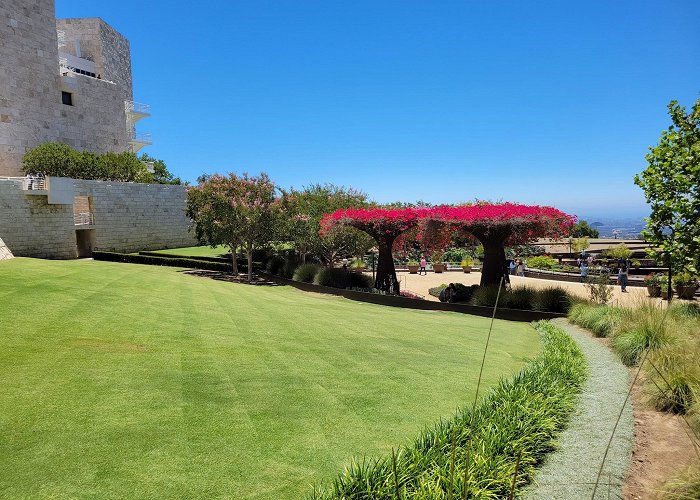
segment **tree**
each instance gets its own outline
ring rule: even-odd
[[[655,247],[652,253],[659,260],[667,261],[676,272],[687,271],[697,275],[700,271],[700,182],[700,99],[697,99],[689,113],[674,100],[669,103],[668,110],[672,123],[667,130],[663,131],[657,145],[649,148],[649,153],[645,156],[648,166],[642,173],[635,176],[634,182],[643,189],[645,197],[651,208],[651,214],[646,220],[647,224],[642,236]]]
[[[571,244],[572,249],[576,252],[582,252],[590,247],[590,242],[588,237],[578,237],[572,239]]]
[[[480,241],[484,249],[484,258],[482,267],[481,286],[499,284],[502,277],[507,275],[505,245],[525,244],[542,237],[557,238],[567,234],[576,219],[552,207],[532,206],[508,203],[476,203],[474,204],[451,207],[438,207],[431,209],[427,217],[441,224],[449,230],[451,226],[469,232]]]
[[[572,226],[570,236],[574,238],[588,237],[591,238],[599,238],[599,231],[596,229],[590,226],[588,222],[584,220],[580,220]]]
[[[368,234],[377,242],[379,251],[375,287],[384,291],[399,294],[400,290],[396,275],[392,252],[394,241],[404,232],[415,227],[426,214],[429,209],[415,208],[402,208],[398,209],[386,208],[361,208],[359,209],[341,209],[325,215],[321,221],[321,233],[325,234],[339,226],[347,226],[356,228]]]
[[[179,177],[175,177],[168,169],[164,161],[152,157],[146,153],[143,153],[139,159],[144,163],[153,163],[153,182],[161,184],[181,185],[182,181]]]
[[[236,262],[236,248],[242,244],[247,257],[248,267],[248,280],[252,282],[253,251],[274,239],[279,205],[276,195],[276,187],[264,172],[256,177],[245,174],[241,176],[231,173],[226,176],[217,174],[201,177],[197,186],[188,188],[186,213],[192,219],[197,238],[213,246],[221,244],[228,246],[231,250],[234,274],[238,272]]]
[[[343,208],[359,208],[368,206],[366,194],[351,188],[340,187],[332,184],[312,184],[300,190],[291,189],[283,194],[282,202],[287,214],[284,225],[284,236],[293,242],[293,243],[303,263],[309,255],[315,256],[328,266],[332,266],[338,259],[348,255],[358,256],[366,253],[373,244],[372,239],[366,234],[351,227],[338,225],[321,235],[320,222],[325,214]]]

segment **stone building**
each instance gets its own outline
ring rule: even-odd
[[[128,40],[99,18],[55,20],[54,0],[0,0],[0,259],[18,256],[65,259],[87,256],[95,249],[128,252],[143,250],[194,245],[195,240],[188,230],[189,222],[185,215],[185,187],[179,186],[67,179],[22,177],[21,160],[26,150],[45,142],[60,142],[75,148],[99,153],[136,151],[151,141],[135,134],[135,122],[150,115],[148,107],[133,102],[130,50]]]
[[[135,151],[150,143],[150,136],[135,134],[135,124],[140,119],[150,115],[149,107],[133,102],[130,50],[128,40],[99,18],[55,20],[54,0],[1,0],[0,5],[0,176],[17,176],[21,174],[21,159],[27,149],[46,142],[60,142],[81,150],[89,150],[97,153]]]

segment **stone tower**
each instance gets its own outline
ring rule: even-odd
[[[1,0],[0,5],[0,176],[21,176],[21,159],[26,150],[44,142],[61,142],[77,149],[98,152],[136,151],[151,140],[136,138],[134,126],[137,120],[150,115],[147,107],[133,104],[129,41],[99,18],[55,20],[54,0]]]

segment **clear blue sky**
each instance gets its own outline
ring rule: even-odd
[[[140,123],[140,130],[153,132],[154,145],[142,151],[165,160],[171,170],[188,181],[207,171],[267,172],[280,186],[301,186],[315,181],[360,187],[378,201],[458,202],[477,198],[551,204],[573,213],[621,215],[647,213],[643,197],[631,178],[645,167],[644,155],[669,123],[665,105],[673,98],[688,106],[700,96],[700,0],[458,1],[230,1],[56,0],[57,17],[101,17],[131,40],[135,99],[152,105],[153,117]]]

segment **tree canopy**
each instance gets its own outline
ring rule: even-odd
[[[279,200],[276,196],[277,189],[264,172],[257,176],[230,174],[226,175],[215,174],[201,177],[198,185],[188,188],[186,213],[193,221],[195,233],[198,239],[213,246],[221,244],[231,248],[234,270],[237,273],[235,257],[236,248],[241,244],[247,256],[248,264],[248,280],[252,280],[252,258],[254,249],[264,246],[275,238],[275,227],[280,207]]]
[[[590,226],[588,222],[584,220],[578,220],[571,228],[570,236],[574,238],[580,238],[584,237],[595,238],[599,238],[599,231],[596,229]]]
[[[700,271],[700,178],[700,99],[697,99],[689,113],[674,100],[669,103],[668,110],[672,123],[667,130],[662,132],[658,144],[651,148],[645,157],[648,164],[647,168],[635,177],[634,182],[643,189],[647,201],[650,205],[651,213],[647,220],[647,225],[642,235],[657,248],[653,252],[658,260],[667,261],[671,255],[671,264],[675,271],[686,271],[697,275]]]
[[[77,179],[118,181],[127,182],[173,184],[181,184],[180,179],[173,176],[168,170],[164,162],[150,157],[145,154],[139,159],[133,152],[123,152],[119,153],[109,152],[100,154],[87,151],[79,151],[61,143],[44,143],[28,150],[24,155],[22,169],[25,174],[42,174],[47,176],[66,177]],[[145,162],[154,162],[154,173],[149,172]]]

